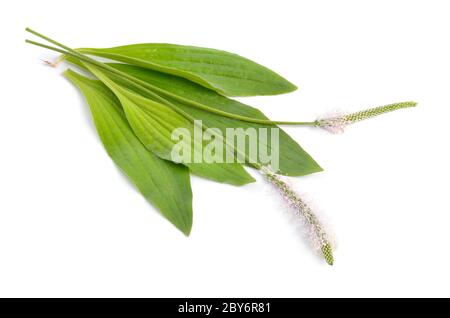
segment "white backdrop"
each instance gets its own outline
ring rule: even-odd
[[[191,297],[436,296],[449,296],[450,238],[449,178],[450,52],[450,9],[448,1],[157,1],[79,1],[75,3],[41,0],[4,3],[0,16],[2,43],[0,139],[0,296],[126,296]],[[158,214],[118,171],[103,149],[94,129],[87,106],[75,88],[60,75],[65,66],[55,69],[44,66],[40,59],[53,58],[53,53],[24,44],[26,25],[74,47],[87,46],[102,47],[141,42],[165,42],[218,48],[241,54],[275,70],[300,87],[297,92],[281,96],[243,99],[246,103],[257,106],[274,119],[310,119],[334,109],[348,111],[412,99],[420,103],[417,108],[404,110],[352,126],[345,134],[337,136],[306,128],[285,129],[326,169],[323,173],[292,179],[292,183],[313,202],[332,226],[339,242],[335,266],[329,267],[313,253],[293,224],[276,194],[253,172],[257,183],[238,188],[193,177],[194,205],[194,226],[190,237],[186,238]]]

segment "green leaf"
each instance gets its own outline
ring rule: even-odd
[[[273,95],[291,92],[297,87],[276,73],[267,68],[241,56],[220,50],[198,47],[169,44],[146,43],[107,48],[88,48],[76,49],[80,52],[107,58],[185,78],[226,96],[244,96]]]
[[[113,63],[109,63],[108,65],[160,88],[167,91],[218,110],[224,111],[238,115],[261,119],[268,119],[262,112],[255,108],[231,99],[227,98],[201,86],[184,79],[174,76],[130,65]],[[322,169],[307,152],[300,147],[300,145],[281,129],[279,131],[279,173],[291,176],[300,176],[322,171]],[[274,125],[257,124],[233,119],[214,114],[179,102],[172,99],[170,101],[182,110],[196,119],[201,119],[206,126],[218,128],[225,134],[226,128],[241,128],[246,129],[251,127],[258,128],[267,128],[278,127]],[[271,151],[270,137],[267,143],[261,143]]]
[[[188,169],[184,166],[175,164],[161,159],[146,149],[136,136],[127,122],[119,102],[112,92],[99,81],[89,79],[69,69],[64,74],[70,81],[82,91],[89,105],[97,131],[108,154],[117,165],[132,181],[147,200],[160,210],[163,215],[173,224],[185,234],[189,235],[192,225],[192,194]]]
[[[172,154],[173,149],[178,142],[172,139],[172,134],[174,130],[182,128],[186,129],[191,137],[194,136],[194,124],[168,106],[143,97],[124,87],[115,82],[99,69],[91,65],[85,65],[88,69],[107,86],[111,89],[120,101],[128,121],[135,133],[144,145],[148,149],[163,159],[174,161]],[[246,171],[242,164],[235,163],[181,162],[185,165],[195,174],[219,182],[227,183],[235,185],[242,185],[256,181]],[[195,157],[203,159],[203,141],[201,147],[196,146],[196,142],[195,137],[188,140],[190,151],[190,157],[193,161]]]

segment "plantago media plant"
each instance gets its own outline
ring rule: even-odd
[[[151,204],[176,227],[186,235],[190,233],[192,225],[192,193],[190,183],[190,173],[215,181],[240,186],[256,181],[248,172],[247,168],[258,171],[267,181],[273,185],[307,227],[313,243],[328,264],[333,265],[333,244],[322,222],[305,201],[284,181],[282,176],[303,176],[323,170],[306,151],[278,126],[283,125],[305,126],[322,128],[334,133],[341,132],[349,124],[387,112],[417,105],[413,102],[396,103],[346,115],[333,116],[312,121],[272,121],[257,109],[229,97],[236,97],[283,94],[294,91],[296,86],[268,68],[235,54],[213,49],[169,44],[144,43],[106,48],[83,48],[73,49],[27,27],[26,31],[46,41],[52,45],[29,40],[25,42],[60,53],[56,63],[45,62],[52,66],[65,61],[88,77],[70,68],[63,73],[84,95],[89,106],[99,136],[110,157]],[[111,62],[101,62],[93,57],[106,59]]]

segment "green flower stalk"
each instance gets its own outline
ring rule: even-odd
[[[400,109],[414,107],[418,104],[416,102],[408,101],[410,102],[405,102],[390,104],[369,109],[345,115],[336,116],[332,116],[327,118],[320,119],[315,122],[316,126],[324,129],[334,134],[338,133],[342,133],[348,125],[377,116]]]
[[[262,174],[280,193],[289,206],[293,208],[297,217],[306,224],[309,229],[310,238],[315,248],[320,250],[327,264],[332,265],[334,264],[333,247],[330,237],[325,228],[311,208],[286,182],[282,180],[280,176],[276,174],[270,169],[266,167],[262,167],[260,170]]]

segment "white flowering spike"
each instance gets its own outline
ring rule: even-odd
[[[353,123],[374,117],[385,113],[394,111],[399,109],[413,107],[418,104],[415,102],[403,102],[401,103],[390,104],[361,111],[349,114],[348,115],[334,116],[326,117],[328,118],[318,119],[315,123],[315,125],[335,134],[338,133],[342,133],[348,125]]]
[[[263,175],[280,193],[286,201],[294,210],[296,214],[304,224],[308,226],[313,245],[322,252],[322,254],[326,262],[330,265],[334,264],[333,251],[331,241],[324,227],[316,215],[315,215],[310,207],[291,187],[269,168],[263,167],[260,170]]]

